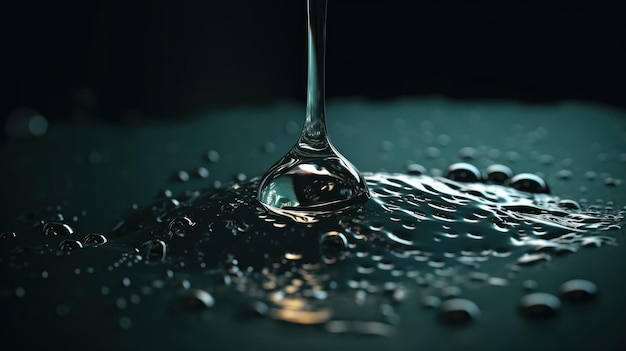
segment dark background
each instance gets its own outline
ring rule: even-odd
[[[93,1],[24,1],[0,5],[2,20],[2,79],[5,90],[0,113],[3,122],[14,108],[26,106],[37,109],[53,123],[106,121],[110,123],[173,118],[217,108],[239,105],[262,105],[281,100],[304,101],[306,80],[306,17],[304,0],[240,1]],[[514,99],[536,102],[548,102],[563,99],[579,99],[626,107],[626,12],[620,2],[526,2],[515,4],[403,1],[331,1],[328,8],[327,71],[327,98],[357,96],[372,99],[439,94],[454,99]]]

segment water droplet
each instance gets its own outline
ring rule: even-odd
[[[124,317],[119,318],[118,323],[119,328],[123,330],[129,330],[132,326],[132,320],[128,317],[124,316]]]
[[[520,308],[525,315],[532,318],[547,318],[556,315],[561,305],[559,298],[551,294],[539,292],[524,295],[520,302]]]
[[[274,153],[276,150],[276,145],[272,142],[266,142],[263,146],[263,150],[265,153],[270,154]]]
[[[488,166],[486,170],[487,177],[487,181],[497,184],[503,184],[509,180],[513,175],[513,171],[508,167],[503,165],[497,164]]]
[[[511,178],[509,185],[514,188],[518,190],[527,192],[532,193],[550,193],[547,183],[543,179],[536,175],[528,173],[522,173],[518,174]]]
[[[440,320],[445,323],[451,325],[458,325],[465,324],[477,320],[480,316],[480,310],[476,304],[472,301],[460,298],[453,298],[455,299],[446,300],[441,304],[439,316]]]
[[[68,225],[64,223],[60,222],[47,222],[42,227],[43,231],[43,235],[56,236],[61,236],[70,235],[74,233],[73,229]]]
[[[316,214],[344,209],[365,202],[369,196],[367,186],[362,176],[354,166],[335,149],[328,138],[325,119],[324,82],[324,55],[325,47],[326,3],[309,3],[309,14],[314,13],[314,17],[308,16],[308,70],[307,103],[304,126],[299,139],[293,148],[267,171],[261,180],[258,191],[258,198],[266,208],[280,215],[288,216],[297,221],[313,221]]]
[[[5,133],[10,138],[19,138],[37,136],[42,136],[47,132],[48,126],[48,122],[46,118],[34,109],[26,107],[18,108],[12,111],[7,118],[5,124]]]
[[[347,239],[343,233],[335,231],[331,231],[326,233],[322,234],[320,241],[320,248],[322,256],[327,263],[331,263],[343,256],[348,247],[348,243]]]
[[[563,298],[569,301],[582,302],[590,301],[595,298],[598,292],[597,286],[594,283],[587,280],[579,279],[575,279],[566,282],[561,285],[560,291]]]
[[[58,249],[62,251],[72,251],[76,250],[84,248],[83,247],[82,243],[80,241],[71,239],[68,239],[64,240],[59,244]]]
[[[163,261],[166,256],[167,246],[165,242],[161,240],[150,240],[140,245],[139,251],[143,257],[149,261]]]
[[[467,160],[473,160],[477,159],[480,155],[480,151],[472,147],[464,147],[460,149],[458,154],[460,159]]]
[[[13,231],[7,231],[0,233],[0,239],[7,239],[16,238],[17,236],[17,234]]]
[[[192,311],[196,311],[208,309],[213,307],[215,303],[213,296],[205,290],[197,289],[186,289],[183,296],[182,301],[183,305],[186,310]]]
[[[573,177],[573,173],[570,170],[564,169],[563,170],[559,170],[557,173],[557,177],[560,179],[564,180],[568,180],[572,178]]]
[[[427,169],[423,166],[419,164],[413,163],[409,163],[406,168],[406,172],[411,175],[417,175],[415,176],[424,175],[428,173]]]
[[[184,182],[186,182],[190,180],[190,176],[189,173],[183,170],[179,170],[181,171],[176,172],[173,178],[177,181]]]
[[[210,173],[208,169],[204,167],[197,167],[195,171],[196,176],[200,178],[205,179],[209,177]]]
[[[423,307],[426,308],[439,308],[441,305],[441,299],[436,296],[428,295],[423,297],[422,296],[421,302]]]
[[[532,280],[526,280],[522,282],[522,288],[525,290],[533,291],[537,289],[538,284],[536,281]]]
[[[446,172],[446,177],[452,180],[463,182],[478,182],[482,180],[482,175],[480,171],[474,166],[470,164],[461,162],[459,163],[455,163],[449,166]]]
[[[427,158],[434,159],[438,158],[439,157],[441,152],[440,151],[438,148],[432,146],[426,148],[424,154]]]
[[[577,210],[581,209],[581,207],[576,201],[567,199],[562,199],[564,200],[560,200],[557,205],[562,208],[573,210]]]
[[[206,154],[206,159],[211,162],[215,163],[215,162],[219,161],[220,157],[219,153],[217,151],[213,150],[209,150]]]
[[[394,149],[394,144],[390,141],[383,141],[381,144],[381,150],[384,152],[389,153],[393,151]]]
[[[83,244],[87,246],[94,246],[101,245],[107,243],[108,239],[104,235],[96,233],[91,233],[87,235],[86,235],[83,240]]]

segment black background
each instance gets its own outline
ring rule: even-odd
[[[5,91],[0,113],[3,121],[13,109],[24,106],[35,108],[54,123],[96,121],[118,122],[175,118],[211,109],[237,105],[261,105],[281,100],[304,101],[306,80],[306,13],[304,0],[240,1],[25,1],[2,5],[2,74]],[[515,4],[403,1],[347,1],[331,0],[328,8],[327,45],[327,98],[357,96],[373,99],[440,94],[453,99],[514,99],[536,102],[548,102],[563,99],[580,99],[626,107],[626,12],[619,2],[522,2]]]

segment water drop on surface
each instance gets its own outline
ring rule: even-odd
[[[451,325],[460,325],[475,321],[480,317],[480,310],[474,302],[467,299],[457,298],[447,300],[442,303],[440,308],[439,319],[446,324]]]
[[[123,316],[125,317],[121,317],[118,321],[118,326],[123,330],[129,330],[132,326],[132,321],[129,317]]]
[[[491,165],[486,169],[487,181],[497,184],[503,184],[510,179],[513,175],[513,171],[508,167],[503,165],[497,164],[493,164],[495,165]]]
[[[526,173],[522,173],[516,175],[510,179],[509,185],[515,189],[531,193],[550,193],[547,183],[540,177],[534,174]]]
[[[0,239],[7,239],[16,238],[17,236],[17,234],[13,231],[7,231],[0,233]]]
[[[426,174],[428,173],[427,169],[423,166],[419,164],[413,163],[411,163],[406,166],[406,172],[411,175],[421,175]]]
[[[598,290],[597,286],[592,282],[587,280],[579,279],[575,279],[566,282],[562,284],[560,290],[561,296],[565,299],[569,301],[576,302],[585,302],[593,300],[597,296]]]
[[[77,240],[67,239],[65,240],[64,240],[59,244],[58,249],[62,251],[71,251],[76,250],[84,248],[83,247],[82,243]]]
[[[92,246],[101,245],[107,243],[107,239],[105,235],[94,233],[89,233],[91,234],[86,235],[84,239],[83,240],[83,244],[87,246]]]
[[[220,157],[219,153],[217,151],[213,150],[209,150],[206,154],[206,159],[211,162],[215,163],[215,162],[219,161]]]
[[[64,223],[60,222],[48,222],[43,225],[42,229],[44,235],[55,236],[59,236],[70,235],[74,233],[74,230],[68,225]]]
[[[320,245],[321,253],[324,259],[328,261],[333,261],[341,257],[348,248],[348,242],[344,234],[336,231],[332,231],[323,234],[320,239]]]
[[[326,2],[308,2],[308,66],[307,105],[304,125],[299,139],[295,146],[266,172],[258,188],[258,199],[268,209],[279,214],[288,216],[297,221],[312,221],[314,215],[343,209],[365,202],[369,196],[367,186],[362,176],[355,167],[336,150],[328,138],[325,119],[324,78]]]
[[[197,311],[212,308],[215,303],[213,296],[205,290],[197,289],[187,289],[184,293],[182,300],[183,307],[187,310],[192,311]]]
[[[539,292],[535,292],[524,296],[520,302],[521,311],[527,316],[533,318],[540,319],[552,317],[556,315],[561,306],[559,298],[551,294]]]
[[[142,255],[145,258],[149,261],[162,261],[166,258],[167,245],[164,241],[160,240],[150,240],[140,245],[139,251]]]
[[[461,162],[455,163],[449,166],[446,172],[445,177],[455,181],[464,182],[477,182],[482,181],[482,175],[480,171],[474,166],[468,163]]]

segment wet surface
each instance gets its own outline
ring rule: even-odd
[[[328,130],[339,149],[365,174],[372,196],[364,206],[300,222],[265,211],[255,198],[259,177],[298,137],[289,126],[301,116],[301,107],[282,104],[269,108],[217,112],[173,126],[148,126],[125,130],[51,127],[44,136],[10,143],[2,150],[10,196],[5,200],[1,250],[3,329],[10,332],[10,345],[57,345],[73,348],[95,342],[94,349],[123,345],[125,349],[161,345],[190,349],[209,344],[219,349],[245,347],[281,349],[357,348],[370,349],[393,346],[398,349],[503,346],[546,348],[586,345],[609,349],[623,343],[617,319],[626,309],[620,298],[624,283],[622,212],[626,202],[620,190],[626,159],[624,112],[571,103],[553,106],[461,104],[429,100],[375,104],[348,101],[328,106],[333,118]],[[31,333],[47,334],[46,340],[28,340]],[[76,332],[87,323],[92,331]]]

